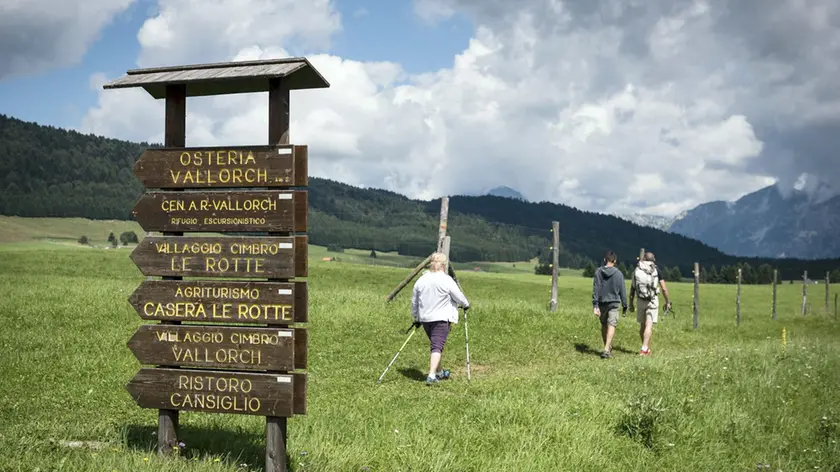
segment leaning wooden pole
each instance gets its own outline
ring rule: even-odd
[[[428,265],[431,259],[433,254],[429,254],[404,280],[387,296],[386,301],[392,301],[395,296],[419,273],[422,269]]]
[[[551,268],[552,270],[551,291],[550,306],[549,308],[551,312],[556,311],[558,302],[558,276],[559,254],[559,221],[552,221],[552,264]]]
[[[442,197],[441,204],[438,239],[436,248],[436,252],[444,252],[444,241],[446,237],[448,217],[449,197]],[[408,277],[404,280],[386,297],[386,301],[391,301],[430,261],[432,253],[427,258],[416,267]],[[449,255],[448,248],[445,252],[448,265]]]
[[[695,262],[694,265],[694,280],[693,303],[693,328],[698,328],[699,322],[699,293],[700,277],[699,263]]]

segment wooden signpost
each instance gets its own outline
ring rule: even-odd
[[[296,414],[301,415],[306,413],[305,393],[306,389],[306,375],[298,373],[283,375],[260,373],[236,373],[232,376],[230,371],[195,369],[142,368],[129,383],[126,388],[134,400],[143,408],[172,409],[221,413],[288,417]]]
[[[164,148],[148,149],[137,160],[133,168],[135,174],[146,188],[176,189],[185,188],[226,188],[287,187],[292,186],[303,187],[308,186],[307,147],[284,144],[262,146],[236,146],[226,147]]]
[[[131,253],[130,257],[140,269],[143,274],[149,276],[193,276],[259,278],[287,278],[307,276],[307,255],[308,251],[307,236],[282,237],[232,236],[211,237],[155,236],[144,238]]]
[[[307,225],[307,193],[303,191],[213,191],[181,192],[175,191],[147,192],[136,204],[132,212],[139,225],[146,231],[213,232],[232,229],[244,232],[266,231],[289,232],[305,232]]]
[[[144,275],[162,277],[161,281],[146,279],[128,299],[141,319],[160,323],[141,325],[128,342],[129,349],[144,366],[125,387],[140,407],[158,409],[158,452],[177,451],[179,411],[259,415],[266,417],[266,472],[287,471],[287,417],[306,414],[307,374],[295,371],[307,368],[308,330],[295,324],[308,322],[308,284],[295,278],[308,276],[308,191],[308,147],[289,143],[289,94],[292,89],[326,88],[330,86],[305,58],[283,59],[130,70],[127,75],[103,87],[107,89],[142,87],[156,99],[166,99],[165,147],[145,150],[132,170],[147,190],[134,207],[133,216],[148,234],[129,256]],[[192,97],[268,91],[268,145],[201,147],[186,147],[186,99]],[[222,233],[205,236],[184,236],[189,232]],[[186,277],[209,277],[217,280],[182,280]]]
[[[142,319],[160,321],[223,321],[239,323],[308,323],[308,294],[306,282],[282,283],[243,281],[194,281],[188,285],[180,281],[152,280],[142,282],[128,300]]]
[[[218,327],[183,325],[159,325],[142,325],[128,342],[128,346],[141,364],[214,368],[232,368],[250,370],[264,370],[283,371],[307,368],[307,330],[299,328],[289,329],[238,327],[224,326]]]

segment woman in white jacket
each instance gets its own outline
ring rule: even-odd
[[[450,371],[442,369],[438,370],[444,345],[449,334],[451,323],[458,323],[459,316],[457,306],[461,305],[465,311],[469,309],[469,302],[453,278],[446,273],[445,269],[447,265],[446,256],[441,253],[434,253],[431,259],[429,271],[423,274],[414,285],[411,307],[412,315],[415,321],[422,325],[430,341],[430,364],[429,371],[426,381],[427,385],[435,384],[441,379],[449,378]]]

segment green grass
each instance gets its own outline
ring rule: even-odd
[[[822,309],[823,285],[811,286],[812,314],[800,316],[801,285],[779,285],[779,320],[770,320],[770,287],[743,286],[741,325],[735,326],[735,286],[702,286],[699,330],[691,327],[691,284],[669,284],[678,316],[662,318],[655,329],[650,358],[638,357],[638,327],[631,316],[619,320],[614,360],[600,360],[600,329],[590,310],[591,281],[579,276],[561,278],[558,312],[547,312],[550,277],[527,274],[459,273],[462,286],[474,306],[469,318],[472,384],[465,382],[464,319],[451,334],[443,357],[454,378],[430,389],[420,380],[428,366],[428,344],[422,332],[414,336],[379,386],[374,383],[406,337],[410,286],[390,305],[383,298],[407,273],[407,269],[321,262],[316,256],[311,263],[308,415],[290,418],[288,443],[292,471],[563,471],[756,470],[756,464],[770,464],[773,471],[840,470],[840,346],[840,324]],[[125,300],[143,279],[124,251],[95,251],[28,243],[0,246],[0,423],[0,470],[238,471],[261,470],[264,460],[264,419],[260,417],[184,412],[181,417],[182,458],[161,458],[154,453],[157,412],[138,408],[123,387],[140,367],[125,344],[142,322]],[[99,450],[64,447],[62,441],[101,441]],[[788,338],[784,349],[780,340],[783,327]]]
[[[133,231],[141,238],[145,233],[136,222],[130,221],[106,220],[91,220],[83,218],[30,218],[0,215],[0,243],[34,241],[48,241],[59,243],[78,245],[77,240],[83,235],[87,236],[91,244],[103,246],[108,244],[108,237],[111,232],[118,238],[121,233],[127,231]]]

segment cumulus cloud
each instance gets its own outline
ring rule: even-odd
[[[386,188],[419,198],[485,191],[500,184],[515,188],[531,199],[558,201],[593,211],[674,214],[708,200],[734,198],[778,180],[783,189],[817,189],[823,195],[839,192],[840,91],[835,87],[840,59],[840,3],[829,0],[786,0],[772,3],[755,0],[567,0],[415,0],[415,12],[428,21],[442,21],[458,12],[468,16],[477,26],[467,48],[454,58],[449,68],[408,76],[398,64],[361,62],[324,53],[307,55],[332,86],[328,89],[292,92],[291,141],[310,145],[310,172],[356,185]],[[146,22],[138,36],[142,47],[139,62],[144,65],[287,56],[302,44],[325,48],[341,23],[330,2],[313,1],[272,18],[270,2],[250,0],[233,7],[202,7],[189,0],[162,0],[158,15]],[[264,143],[267,139],[267,97],[263,95],[192,99],[188,104],[188,145]],[[163,106],[140,91],[102,91],[98,106],[87,113],[84,130],[131,139],[163,140]],[[246,35],[233,25],[253,5],[276,26],[261,35]],[[335,19],[329,29],[313,19]]]
[[[128,8],[135,0],[92,0],[76,1],[64,0],[60,1],[48,0],[4,0],[0,6],[0,78],[42,73],[53,68],[73,65],[79,61],[92,43],[98,37],[99,31],[119,13]]]
[[[328,48],[333,34],[341,29],[341,17],[330,0],[240,0],[234,1],[212,0],[158,0],[157,14],[145,22],[137,34],[142,49],[138,61],[139,67],[150,67],[158,65],[227,60],[247,47],[282,45],[288,50],[298,50],[304,53]]]

